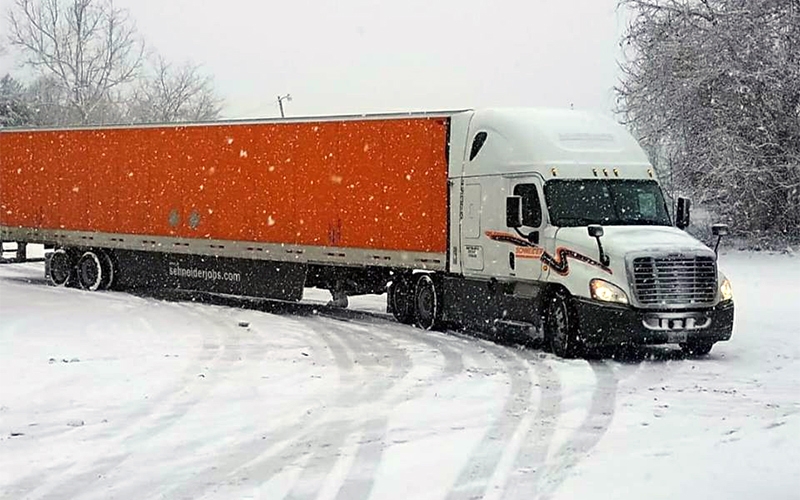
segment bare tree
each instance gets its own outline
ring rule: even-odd
[[[141,81],[132,98],[128,119],[133,122],[172,122],[218,120],[223,101],[216,95],[213,84],[213,80],[210,76],[202,74],[199,66],[188,62],[178,66],[169,63],[158,55],[152,62],[151,75]]]
[[[115,8],[111,0],[14,0],[14,5],[9,15],[9,42],[22,50],[28,64],[62,88],[71,116],[70,121],[81,124],[106,122],[108,118],[108,103],[116,100],[123,86],[135,80],[142,63],[144,46],[125,10]]]
[[[770,235],[788,235],[799,237],[800,217],[800,1],[791,0],[621,0],[621,5],[631,10],[633,16],[622,42],[626,54],[622,81],[617,90],[619,109],[674,190],[690,194],[728,218],[740,233],[761,232]]]

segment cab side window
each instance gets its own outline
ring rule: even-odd
[[[522,197],[522,221],[524,226],[531,227],[537,227],[541,226],[542,220],[542,211],[538,191],[536,185],[532,184],[520,184],[514,187],[514,195]]]

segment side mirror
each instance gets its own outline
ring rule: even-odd
[[[714,250],[716,255],[718,254],[718,250],[722,237],[729,234],[729,230],[727,224],[712,224],[712,233],[717,239],[716,244]]]
[[[602,226],[595,224],[593,224],[588,226],[588,232],[589,236],[595,238],[599,238],[604,236],[604,230]]]
[[[509,228],[518,228],[522,227],[522,198],[519,196],[508,196],[506,200],[506,223]]]
[[[713,224],[712,227],[712,234],[719,237],[726,236],[729,234],[729,229],[727,225],[725,224]]]
[[[690,224],[690,218],[691,200],[687,198],[679,197],[677,201],[676,216],[676,225],[679,229],[683,229],[687,228]]]
[[[595,238],[597,242],[600,260],[601,264],[605,266],[609,265],[610,261],[609,257],[605,253],[601,242],[601,238],[604,234],[604,230],[602,226],[596,224],[592,224],[587,226],[587,230],[590,237]]]

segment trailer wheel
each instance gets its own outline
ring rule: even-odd
[[[577,356],[580,351],[580,347],[577,332],[578,330],[575,321],[575,316],[572,310],[569,297],[561,291],[552,295],[549,299],[547,305],[545,319],[545,341],[550,347],[552,352],[558,356],[564,358],[572,358]]]
[[[435,328],[439,325],[440,311],[439,302],[434,282],[430,275],[424,274],[418,278],[414,293],[414,306],[417,326],[425,330],[430,330]]]
[[[101,267],[103,275],[103,279],[99,289],[111,289],[114,285],[115,272],[113,260],[109,251],[99,251],[99,256],[101,263]]]
[[[398,277],[392,284],[388,291],[388,298],[392,313],[395,319],[402,324],[412,324],[414,321],[414,309],[413,292],[410,279],[406,277]]]
[[[59,287],[65,286],[70,282],[74,275],[74,268],[71,260],[65,249],[58,249],[50,256],[47,277],[49,282],[53,285]]]
[[[94,251],[87,251],[82,256],[78,262],[77,271],[77,276],[80,287],[86,290],[93,291],[100,289],[104,277],[103,268],[100,257]]]

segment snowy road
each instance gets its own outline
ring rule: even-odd
[[[302,305],[260,304],[247,308],[162,300],[119,293],[93,293],[45,286],[40,264],[0,265],[0,498],[61,499],[151,498],[276,499],[373,499],[692,498],[800,499],[800,257],[735,253],[722,257],[722,268],[734,282],[737,304],[736,329],[732,341],[717,345],[708,358],[684,358],[677,349],[646,349],[623,361],[560,360],[540,351],[503,346],[466,336],[425,332],[393,323],[382,315],[382,297],[353,299],[354,313],[335,313],[319,307],[323,294]]]

